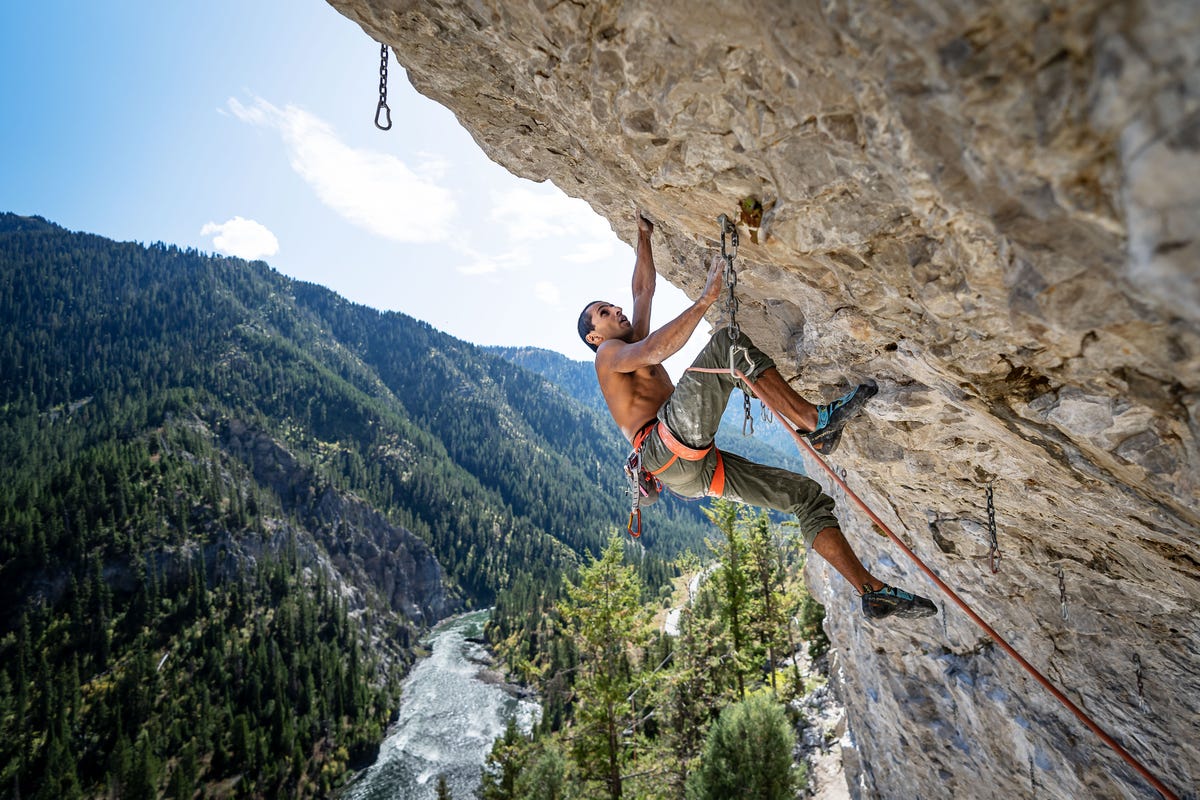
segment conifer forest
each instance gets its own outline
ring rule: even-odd
[[[16,798],[328,797],[374,758],[399,701],[399,682],[433,623],[460,610],[494,607],[487,636],[510,676],[536,690],[545,711],[531,735],[509,727],[482,769],[481,798],[727,798],[730,772],[759,798],[792,797],[801,779],[791,757],[798,720],[784,702],[805,689],[791,653],[822,648],[821,610],[803,590],[799,534],[781,522],[725,503],[668,501],[647,512],[647,533],[635,544],[625,534],[624,441],[571,361],[552,354],[486,349],[462,342],[406,315],[354,305],[321,287],[288,279],[265,265],[160,244],[123,243],[69,231],[40,218],[0,214],[0,631],[0,794]],[[662,632],[663,609],[691,577],[702,576],[673,636]]]

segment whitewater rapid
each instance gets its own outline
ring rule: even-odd
[[[341,795],[350,800],[435,800],[438,775],[445,775],[454,799],[472,799],[479,784],[480,770],[496,738],[503,734],[509,718],[515,718],[521,730],[527,733],[540,717],[540,707],[531,701],[518,699],[494,683],[481,678],[488,658],[485,648],[469,639],[480,637],[489,612],[480,610],[453,618],[436,627],[425,642],[433,652],[414,666],[404,682],[398,716],[382,746],[376,762]]]

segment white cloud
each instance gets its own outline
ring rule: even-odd
[[[458,267],[456,271],[465,276],[475,276],[494,273],[498,271],[498,266],[495,261],[486,259],[480,259],[468,264]]]
[[[451,164],[448,160],[437,154],[422,151],[417,154],[420,160],[416,168],[418,173],[432,181],[435,181],[445,177],[449,170]]]
[[[237,216],[223,223],[208,222],[201,228],[200,236],[213,236],[213,245],[220,252],[249,260],[259,259],[276,254],[279,248],[278,239],[268,228],[256,221]]]
[[[597,263],[616,256],[615,237],[610,236],[608,240],[602,241],[589,241],[580,243],[575,251],[564,256],[564,260],[572,263],[583,264]]]
[[[587,242],[615,241],[615,236],[604,219],[594,212],[585,201],[569,197],[555,189],[536,190],[522,186],[505,192],[492,194],[492,208],[488,219],[504,226],[509,237],[515,241],[538,240],[559,237],[569,237]]]
[[[280,109],[258,97],[249,107],[230,97],[228,107],[235,117],[247,123],[276,131],[282,138],[291,167],[311,186],[320,201],[352,223],[380,236],[407,243],[439,242],[448,238],[457,208],[452,193],[435,182],[445,165],[427,156],[421,167],[426,176],[419,175],[394,156],[369,150],[352,148],[340,140],[329,124],[304,110],[290,105]]]
[[[548,305],[555,306],[561,305],[561,294],[557,286],[547,281],[538,281],[534,288],[534,295],[540,300]]]
[[[461,275],[474,276],[505,271],[509,272],[530,266],[532,258],[528,248],[519,247],[497,252],[482,252],[461,242],[452,242],[452,248],[468,259],[467,263],[456,268]]]

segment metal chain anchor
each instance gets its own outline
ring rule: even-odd
[[[386,131],[392,127],[390,109],[387,104],[388,49],[386,44],[380,43],[380,64],[379,73],[380,77],[379,88],[379,99],[375,116],[375,124],[377,128]],[[385,116],[385,123],[380,122],[381,113]]]
[[[1132,656],[1132,661],[1135,667],[1136,687],[1139,705],[1142,711],[1147,712],[1149,708],[1145,700],[1144,693],[1143,667],[1140,654],[1135,652]]]
[[[738,278],[734,262],[739,244],[739,236],[736,224],[726,214],[721,214],[717,220],[721,230],[721,254],[725,261],[725,267],[723,277],[728,290],[723,312],[727,319],[730,336],[730,374],[736,374],[735,353],[734,343],[741,332],[736,319],[739,303],[735,292]],[[742,386],[744,415],[742,432],[743,436],[754,436],[754,421],[751,409],[751,402],[748,388]],[[727,235],[731,249],[727,251]]]
[[[1058,578],[1060,598],[1061,616],[1062,620],[1069,620],[1069,615],[1067,603],[1065,577],[1065,572],[1061,566],[1058,569]]]
[[[998,573],[1001,556],[998,544],[993,495],[993,485],[990,481],[986,488],[986,498],[989,533],[989,564],[992,574]]]
[[[735,293],[737,282],[737,275],[734,263],[738,250],[739,238],[737,227],[727,215],[721,214],[718,218],[718,223],[721,227],[721,254],[726,263],[723,277],[728,289],[724,310],[731,334],[735,339],[741,332],[736,319],[739,303]],[[731,250],[726,250],[727,234]]]

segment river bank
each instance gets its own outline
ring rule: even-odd
[[[348,800],[435,800],[438,776],[444,776],[454,798],[471,798],[478,787],[481,767],[495,739],[502,734],[509,718],[516,718],[519,728],[528,732],[540,716],[540,708],[527,690],[508,683],[492,666],[493,661],[481,637],[489,612],[485,610],[453,617],[440,623],[424,641],[431,654],[416,663],[404,681],[398,715],[381,747],[377,761],[353,781],[341,795]]]

